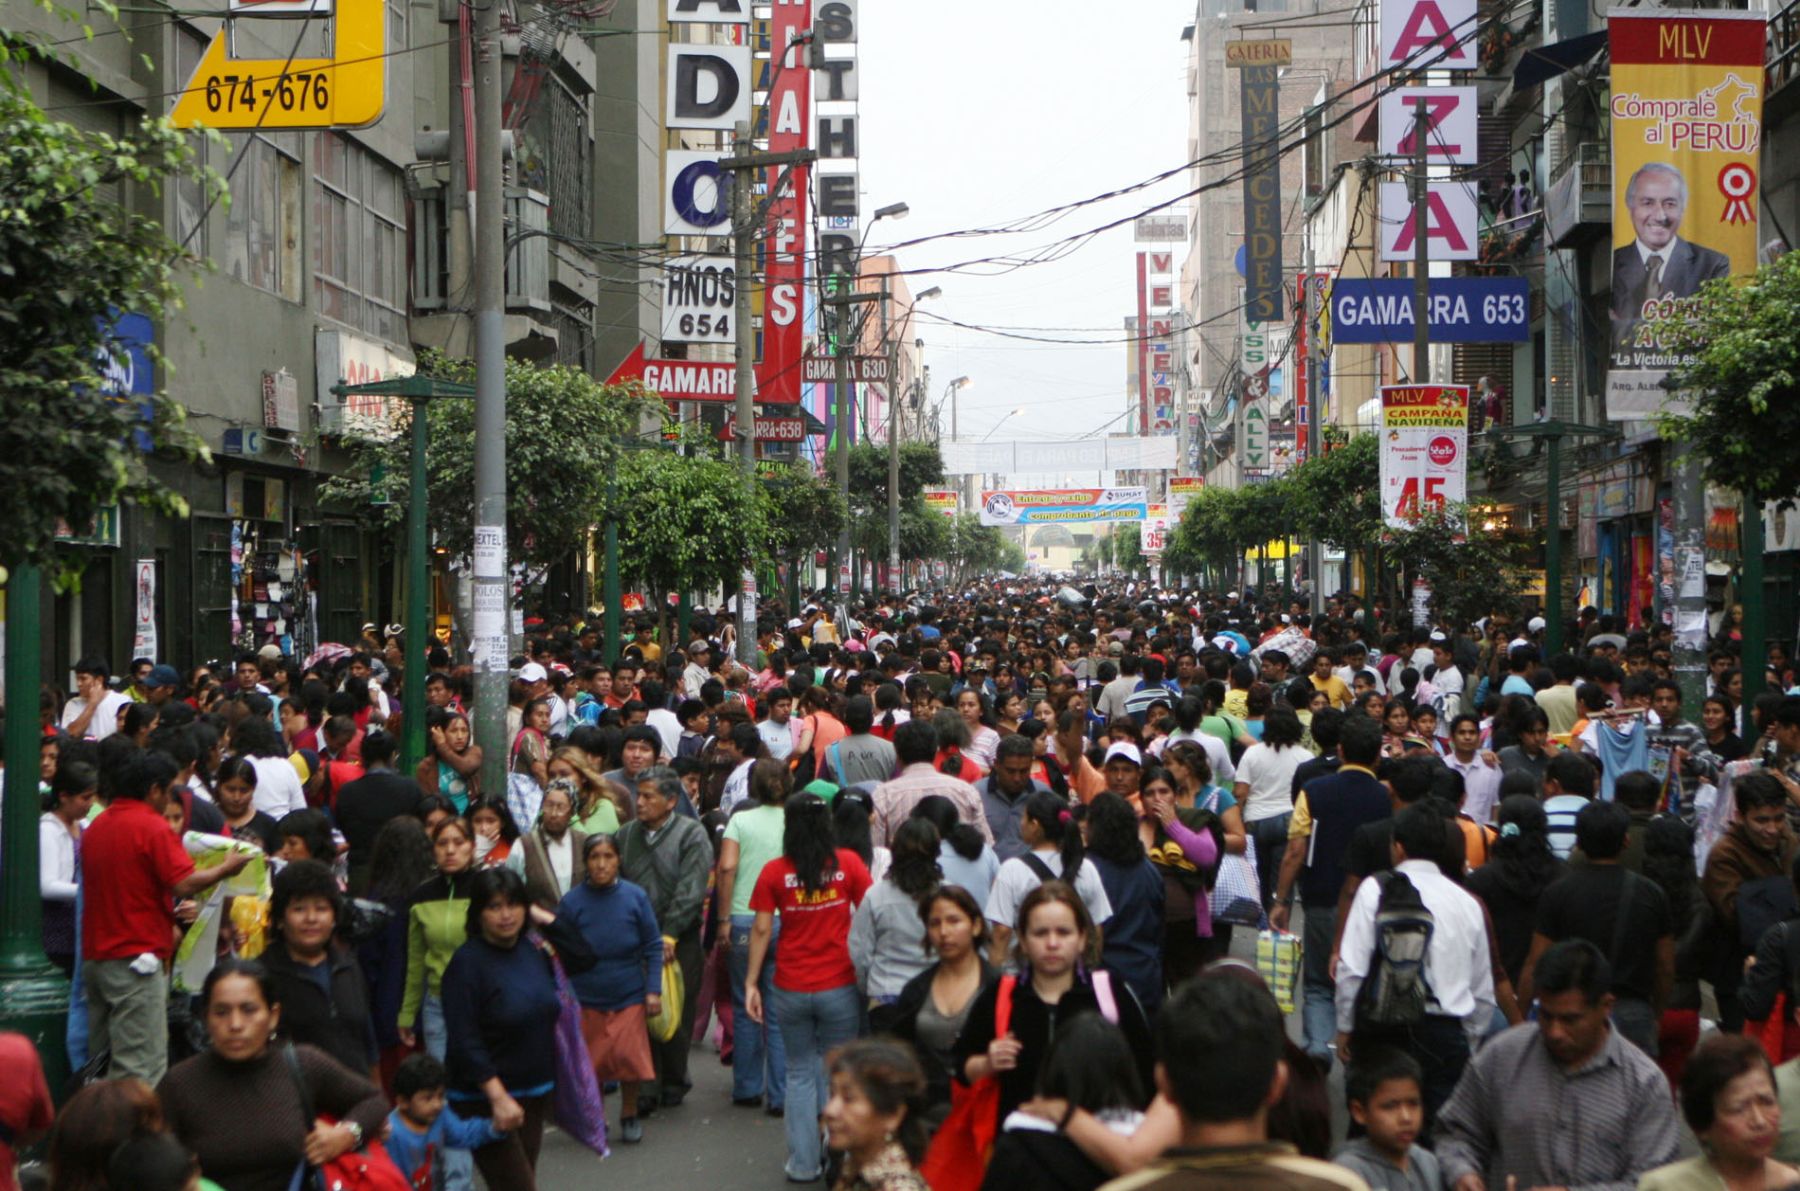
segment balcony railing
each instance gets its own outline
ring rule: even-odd
[[[1551,243],[1557,247],[1575,247],[1605,233],[1612,224],[1612,175],[1609,143],[1603,139],[1580,143],[1576,151],[1562,161],[1554,172],[1546,197],[1544,213]]]

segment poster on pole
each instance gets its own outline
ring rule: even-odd
[[[1466,502],[1467,442],[1469,391],[1467,385],[1422,385],[1383,386],[1379,484],[1384,522],[1395,529],[1409,529],[1423,511]]]
[[[1099,489],[996,490],[981,492],[979,516],[982,526],[1001,526],[1098,521],[1144,521],[1148,514],[1148,489],[1143,486]]]
[[[923,502],[927,510],[953,519],[959,513],[960,497],[959,489],[953,488],[927,488],[922,491]]]
[[[155,614],[156,592],[156,563],[154,559],[138,559],[134,566],[134,627],[132,657],[156,660],[159,655],[159,645]]]
[[[1692,363],[1694,347],[1688,331],[1705,281],[1751,273],[1757,266],[1765,17],[1756,12],[1628,9],[1609,12],[1608,27],[1612,63],[1611,140],[1613,183],[1612,341],[1606,395],[1607,416],[1614,420],[1647,419],[1666,409],[1671,395],[1662,386],[1669,373]]]

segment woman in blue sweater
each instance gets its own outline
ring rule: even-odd
[[[566,893],[558,909],[558,928],[576,930],[598,961],[590,968],[571,977],[582,1011],[583,1033],[599,1082],[618,1081],[622,1091],[620,1138],[632,1144],[643,1139],[637,1101],[641,1082],[656,1078],[647,1029],[648,1017],[659,1013],[665,945],[645,889],[620,877],[620,856],[614,835],[594,834],[584,840],[583,857],[586,880]]]
[[[522,877],[510,870],[499,868],[481,871],[471,878],[466,940],[453,955],[442,979],[450,1102],[462,1117],[492,1117],[494,1128],[507,1136],[477,1149],[474,1156],[488,1186],[513,1191],[535,1191],[535,1170],[556,1069],[555,1028],[560,1008],[553,971],[547,955],[523,937],[529,903]]]

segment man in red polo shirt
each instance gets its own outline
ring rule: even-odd
[[[158,750],[134,754],[117,775],[113,802],[86,830],[83,837],[83,976],[89,1008],[90,1053],[110,1052],[109,1078],[138,1077],[155,1087],[167,1070],[167,965],[176,947],[172,900],[196,894],[244,868],[252,856],[246,851],[232,853],[218,865],[198,870],[161,813],[178,770],[174,760]]]

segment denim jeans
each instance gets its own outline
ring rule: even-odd
[[[773,977],[775,956],[781,926],[777,918],[759,981],[764,1007],[764,1023],[754,1023],[744,1010],[753,914],[731,915],[729,968],[733,1011],[733,1098],[743,1100],[767,1093],[769,1107],[780,1108],[785,1103],[787,1070],[782,1033],[773,1008]]]
[[[788,1156],[784,1170],[789,1178],[804,1181],[818,1178],[824,1169],[819,1115],[827,1093],[822,1058],[832,1049],[857,1037],[862,1015],[863,999],[854,984],[835,989],[812,993],[789,992],[777,988],[774,993],[775,1014],[779,1022],[787,1052],[787,1091],[785,1121]]]
[[[427,993],[423,999],[421,1017],[421,1031],[423,1044],[427,1053],[441,1061],[446,1057],[447,1029],[442,1000],[439,995]],[[444,1147],[442,1151],[444,1178],[444,1191],[473,1191],[473,1158],[470,1150],[456,1147]]]
[[[1303,1011],[1304,1047],[1309,1055],[1320,1061],[1329,1062],[1332,1053],[1329,1047],[1336,1033],[1335,986],[1329,975],[1330,952],[1334,936],[1336,902],[1324,905],[1304,907],[1303,942]]]
[[[1261,819],[1247,824],[1247,831],[1254,840],[1257,854],[1256,866],[1262,900],[1265,908],[1272,904],[1293,812]]]

